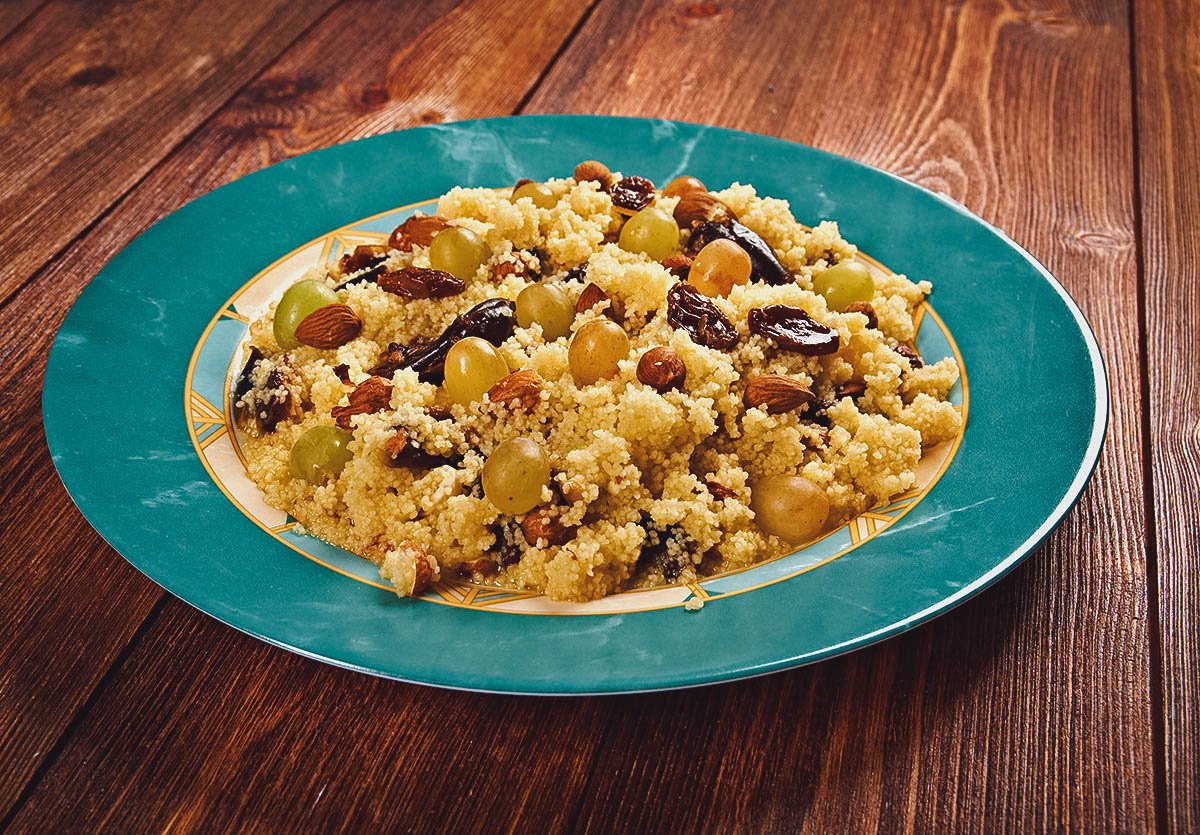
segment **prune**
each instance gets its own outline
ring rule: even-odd
[[[409,266],[396,271],[385,272],[378,276],[377,283],[382,290],[410,300],[444,298],[462,293],[465,288],[465,281],[445,271]]]

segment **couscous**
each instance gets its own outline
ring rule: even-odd
[[[791,215],[788,204],[740,183],[712,193],[692,177],[680,177],[661,190],[640,176],[621,176],[590,160],[568,178],[519,183],[511,189],[454,188],[439,199],[435,215],[413,215],[382,246],[360,246],[331,265],[316,267],[251,324],[247,353],[233,393],[249,474],[271,504],[294,516],[309,533],[372,560],[401,596],[415,595],[447,575],[577,601],[744,568],[811,542],[843,521],[912,487],[922,450],[958,435],[962,416],[946,398],[960,372],[952,358],[925,365],[914,348],[914,314],[931,285],[866,269],[832,221],[807,229]]]

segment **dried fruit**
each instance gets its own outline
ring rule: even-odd
[[[277,364],[268,371],[261,387],[255,388],[253,380],[257,366],[266,359],[258,348],[252,346],[245,365],[238,378],[234,391],[234,416],[237,423],[246,431],[254,431],[260,434],[272,433],[281,422],[299,416],[299,405],[293,396],[284,368]]]
[[[719,350],[729,351],[738,343],[738,335],[736,329],[714,303],[700,292],[686,283],[680,282],[673,286],[667,295],[667,320],[672,327],[686,331],[699,344]]]
[[[486,557],[482,557],[477,559],[462,563],[458,567],[461,574],[470,577],[477,575],[485,577],[492,576],[498,572],[499,567],[495,560]]]
[[[913,346],[905,343],[900,343],[894,348],[895,352],[907,359],[912,369],[918,369],[923,367],[924,363],[918,353]]]
[[[877,317],[873,308],[869,302],[862,301],[858,301],[847,306],[843,312],[848,313],[859,313],[865,316],[867,320],[867,327],[873,329],[878,328],[878,322]]]
[[[856,399],[866,391],[866,386],[864,382],[859,380],[850,380],[838,388],[836,395],[837,399],[848,397]]]
[[[420,447],[403,427],[397,427],[394,433],[385,443],[382,450],[383,463],[390,468],[430,468],[447,464],[458,463],[456,458],[432,455]]]
[[[514,409],[519,408],[530,412],[538,405],[544,382],[543,378],[534,370],[526,369],[509,374],[490,388],[487,394],[490,402],[506,404]]]
[[[674,210],[674,219],[681,229],[689,229],[699,223],[710,222],[721,224],[736,220],[736,215],[721,201],[704,190],[692,190],[682,195]]]
[[[748,319],[750,332],[770,338],[783,350],[811,356],[833,353],[838,350],[840,342],[838,332],[815,321],[802,308],[783,305],[769,305],[763,308],[755,308],[750,311]]]
[[[794,282],[794,277],[779,261],[771,247],[759,235],[735,220],[731,220],[725,223],[701,222],[694,230],[687,249],[693,254],[698,252],[711,241],[722,238],[731,240],[743,248],[750,257],[753,267],[751,280],[759,280],[771,285],[784,285]]]
[[[364,244],[356,246],[352,253],[344,254],[339,261],[339,269],[343,276],[355,275],[343,284],[375,280],[383,270],[383,263],[388,258],[389,247],[381,245]]]
[[[577,182],[592,181],[599,183],[603,191],[610,191],[615,183],[615,177],[607,166],[597,160],[587,160],[574,167],[574,177]]]
[[[405,252],[411,252],[414,245],[426,247],[430,246],[435,235],[450,225],[447,219],[436,215],[430,216],[417,213],[408,218],[392,232],[388,242],[390,247]]]
[[[682,281],[686,280],[693,262],[693,258],[683,253],[675,253],[661,262],[661,265],[669,271],[676,278]]]
[[[804,383],[793,378],[778,374],[767,374],[750,377],[747,382],[744,399],[747,406],[760,408],[771,414],[780,414],[797,409],[813,400],[813,393]]]
[[[317,309],[301,320],[295,331],[295,339],[304,345],[324,350],[331,350],[346,344],[359,336],[362,329],[362,322],[348,305],[338,303],[326,305]]]
[[[333,367],[332,370],[339,380],[344,384],[350,385],[349,366],[343,363]]]
[[[581,313],[594,307],[605,301],[609,301],[609,305],[604,314],[617,323],[621,323],[624,318],[624,307],[620,300],[614,300],[601,288],[594,283],[589,283],[583,290],[576,304],[576,312]]]
[[[385,272],[378,277],[378,285],[383,290],[410,300],[444,298],[462,293],[465,288],[465,282],[450,273],[438,270],[410,266],[395,271]]]
[[[508,275],[517,275],[535,281],[539,276],[538,270],[535,266],[537,256],[523,250],[514,251],[512,260],[504,260],[493,263],[490,268],[490,279],[495,284],[500,284]]]
[[[686,376],[686,367],[676,352],[669,347],[659,346],[646,351],[639,360],[636,371],[638,380],[662,393],[672,389],[681,389]]]
[[[442,383],[446,355],[455,343],[468,336],[479,336],[497,347],[513,334],[516,325],[515,306],[512,301],[497,298],[483,301],[457,317],[434,342],[411,347],[407,350],[394,343],[390,345],[378,364],[368,372],[373,375],[388,377],[401,368],[413,368],[423,382]]]
[[[630,176],[620,180],[611,188],[611,196],[613,204],[620,211],[627,214],[633,214],[645,208],[653,203],[655,198],[655,190],[653,182],[640,176]]]
[[[526,541],[531,545],[537,545],[539,540],[544,540],[548,546],[561,546],[573,538],[576,528],[572,526],[567,526],[562,523],[559,508],[541,507],[527,514],[521,524]]]
[[[706,479],[705,484],[711,495],[716,499],[721,500],[736,497],[737,493],[736,491],[712,479]]]
[[[355,415],[375,413],[389,407],[392,390],[392,383],[380,377],[372,376],[358,385],[348,396],[348,406],[333,407],[331,414],[338,426],[346,430],[351,430],[351,417]]]

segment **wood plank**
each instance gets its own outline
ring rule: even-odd
[[[89,4],[53,0],[15,31],[0,49],[0,147],[5,148],[5,174],[0,189],[0,298],[6,297],[116,200],[323,13],[335,0],[267,0],[250,4],[210,4],[202,0],[145,2],[134,5]]]
[[[201,616],[173,598],[97,700],[84,725],[12,824],[15,831],[36,830],[219,832],[503,831],[536,810],[536,831],[562,831],[571,808],[566,800],[582,793],[594,745],[563,745],[559,740],[597,740],[602,734],[603,701],[488,696],[407,685],[328,667],[268,646]]]
[[[0,5],[0,42],[17,28],[39,8],[47,0],[1,0]]]
[[[1134,23],[1142,236],[1142,269],[1145,291],[1147,393],[1152,454],[1155,535],[1157,547],[1158,628],[1163,672],[1162,701],[1166,822],[1169,832],[1200,832],[1200,647],[1196,640],[1200,610],[1200,512],[1194,497],[1200,494],[1200,459],[1195,432],[1200,423],[1200,389],[1195,371],[1200,362],[1200,234],[1200,187],[1195,160],[1200,153],[1200,82],[1196,61],[1200,34],[1200,7],[1184,0],[1138,0]]]
[[[862,656],[767,680],[697,693],[629,698],[615,712],[576,825],[591,830],[714,829],[988,831],[1059,829],[1146,831],[1154,822],[1140,410],[1136,398],[1118,396],[1100,468],[1082,502],[1022,571],[953,616]],[[602,4],[529,103],[529,111],[586,111],[659,116],[728,125],[782,136],[863,159],[950,195],[1009,232],[1061,278],[1094,323],[1116,393],[1139,390],[1130,92],[1128,10],[1123,3],[1011,5],[982,1],[957,4],[926,2],[897,9],[875,3],[776,3]]]
[[[67,309],[91,275],[139,232],[179,205],[238,175],[310,148],[426,121],[510,112],[522,99],[586,7],[581,0],[558,0],[544,5],[538,22],[524,29],[522,49],[504,62],[494,61],[520,23],[521,11],[492,1],[395,4],[381,1],[345,3],[299,42],[150,175],[110,213],[45,268],[0,311],[0,421],[9,429],[0,435],[0,500],[7,511],[0,518],[0,585],[5,591],[0,621],[0,821],[161,594],[100,541],[72,507],[54,473],[41,433],[39,393],[46,353]],[[404,26],[380,26],[387,19],[404,20]]]

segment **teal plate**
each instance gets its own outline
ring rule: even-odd
[[[57,469],[78,508],[114,548],[155,582],[211,616],[273,644],[340,666],[408,681],[484,691],[560,694],[626,692],[696,685],[772,672],[844,653],[917,626],[993,584],[1032,551],[1077,500],[1097,461],[1107,421],[1107,386],[1097,343],[1078,307],[1049,273],[1006,236],[950,200],[861,163],[773,138],[686,123],[593,116],[526,116],[425,127],[365,139],[294,158],[228,184],[178,210],[138,237],[106,266],[73,306],[50,351],[43,397],[46,435]],[[956,355],[966,373],[950,397],[967,418],[962,436],[926,455],[917,489],[863,515],[803,551],[736,574],[574,606],[493,588],[446,581],[419,600],[402,600],[379,585],[373,565],[297,532],[290,519],[262,504],[239,468],[237,433],[228,423],[227,388],[248,313],[301,270],[360,241],[378,240],[409,212],[457,185],[501,187],[526,177],[564,176],[587,157],[663,182],[687,172],[718,188],[734,181],[753,183],[760,194],[786,198],[801,223],[837,220],[844,236],[870,254],[869,264],[934,282],[916,341],[927,360]],[[695,596],[705,603],[698,612],[683,608]]]

